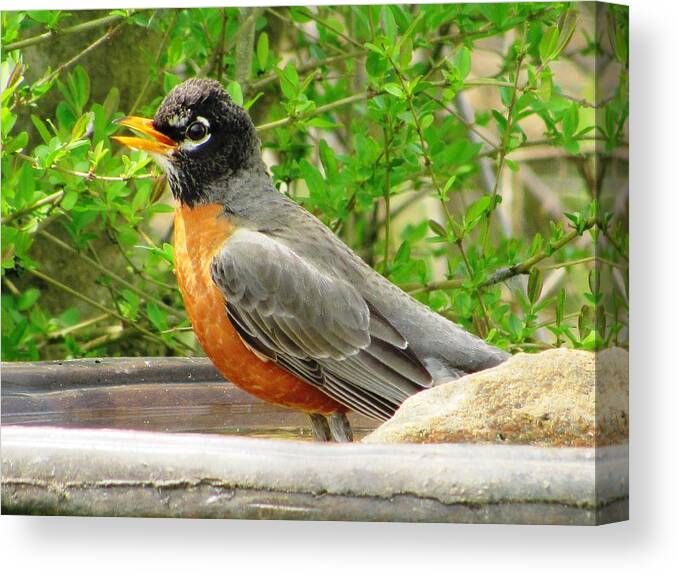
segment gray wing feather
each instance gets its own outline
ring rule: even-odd
[[[212,261],[212,279],[224,294],[229,318],[245,343],[252,348],[347,406],[366,415],[382,419],[389,418],[405,398],[432,384],[431,375],[410,348],[402,334],[368,304],[354,286],[342,279],[324,273],[300,257],[289,247],[262,233],[251,231],[237,231]]]

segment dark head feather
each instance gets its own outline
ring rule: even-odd
[[[168,156],[165,167],[173,194],[183,203],[192,206],[203,198],[206,187],[218,180],[227,178],[260,162],[259,142],[255,128],[247,112],[241,107],[234,103],[221,84],[213,80],[194,78],[176,86],[163,100],[153,119],[154,128],[177,142],[177,149]],[[203,125],[206,130],[204,141],[191,139],[189,129],[196,122]],[[201,126],[194,126],[193,130],[200,135]]]

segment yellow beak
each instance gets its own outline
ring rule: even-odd
[[[154,128],[151,119],[132,116],[127,116],[115,122],[129,128],[144,135],[149,136],[154,139],[148,139],[136,137],[118,136],[113,137],[114,140],[132,149],[141,150],[156,154],[167,155],[177,147],[177,143],[173,140]]]

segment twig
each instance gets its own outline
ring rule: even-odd
[[[491,197],[491,207],[487,214],[487,217],[484,223],[481,247],[483,255],[487,252],[487,244],[492,216],[497,207],[496,201],[502,172],[505,164],[505,159],[511,139],[511,134],[513,126],[513,115],[517,99],[519,76],[525,54],[524,49],[524,36],[523,39],[523,45],[517,60],[512,94],[507,113],[506,125],[503,140],[499,152],[497,171]]]
[[[384,270],[388,270],[390,239],[390,226],[391,212],[390,207],[391,185],[390,145],[391,141],[390,126],[390,118],[388,118],[386,127],[383,128],[384,136],[384,150],[386,174],[385,179],[384,199],[385,203],[384,247]]]
[[[181,320],[185,320],[186,316],[165,303],[161,300],[148,294],[134,285],[105,267],[48,232],[42,230],[39,234],[60,247],[62,249],[77,256],[101,273],[107,276],[112,280],[120,284],[141,297],[146,300],[154,303],[175,317]]]
[[[320,106],[308,113],[295,116],[290,116],[271,122],[257,126],[257,131],[262,132],[287,125],[296,121],[310,118],[343,106],[350,104],[354,102],[364,100],[376,96],[379,92],[370,91],[366,91]]]
[[[83,57],[111,39],[124,24],[124,22],[119,24],[107,32],[69,60],[60,66],[39,83],[41,84],[50,83],[65,71],[76,63]],[[39,96],[33,98],[29,103],[35,103],[44,93]]]
[[[620,269],[625,269],[629,266],[596,256],[591,256],[573,260],[540,267],[541,269],[546,270],[568,267],[591,262],[599,263],[613,267],[616,267]]]
[[[109,317],[110,314],[104,313],[99,315],[89,318],[80,322],[76,324],[51,333],[46,334],[48,339],[58,339],[64,337],[69,334],[84,328],[88,327],[97,323]]]
[[[214,62],[216,62],[216,77],[217,81],[221,82],[223,77],[223,60],[225,53],[225,42],[227,18],[226,8],[222,8],[221,23],[221,27],[219,35],[219,46],[215,53],[214,60],[210,68],[210,72],[214,67]]]
[[[124,16],[118,15],[111,15],[96,19],[65,28],[60,30],[54,29],[39,35],[10,43],[3,47],[4,51],[7,52],[42,43],[53,38],[59,37],[70,34],[83,32],[112,23],[124,18]]]
[[[46,169],[57,171],[69,175],[80,177],[90,181],[123,182],[140,179],[149,179],[157,177],[153,174],[149,173],[126,177],[120,176],[103,176],[97,175],[92,172],[84,172],[76,171],[61,167],[56,164],[52,164]],[[38,161],[37,159],[19,152],[14,154],[17,157],[32,164],[34,168],[39,169]]]
[[[412,94],[409,93],[406,80],[401,71],[393,59],[389,56],[388,58],[400,82],[402,89],[406,95],[407,104],[414,121],[415,129],[417,133],[424,158],[424,164],[442,206],[448,222],[455,235],[455,244],[461,256],[467,271],[469,278],[473,279],[474,273],[467,256],[463,243],[463,234],[459,232],[459,226],[450,211],[446,201],[444,192],[439,183],[435,172],[433,168],[428,146],[424,136],[422,126],[413,102]],[[489,316],[482,299],[482,294],[478,291],[478,300],[481,310],[483,318],[483,323],[477,322],[481,336],[485,336],[490,328]]]
[[[318,60],[308,62],[297,66],[298,73],[302,74],[321,67],[326,66],[350,59],[358,58],[366,54],[368,51],[363,49]],[[279,77],[275,74],[270,74],[251,83],[249,88],[253,91],[259,90],[271,83],[275,82]]]
[[[111,326],[112,329],[107,333],[104,334],[84,343],[79,345],[80,349],[85,352],[89,351],[115,341],[120,341],[121,339],[126,338],[134,334],[135,330],[131,328],[124,329],[119,326]]]
[[[60,202],[64,195],[64,190],[59,191],[44,197],[37,201],[33,204],[16,211],[2,218],[0,221],[3,225],[11,223],[12,221],[34,211],[47,204],[52,203],[56,205]]]
[[[551,245],[550,254],[545,249],[520,263],[498,270],[478,286],[480,288],[487,287],[507,280],[515,276],[529,273],[532,267],[541,261],[551,256],[565,245],[580,235],[577,229],[573,229]],[[462,287],[465,282],[460,279],[451,279],[438,282],[434,282],[421,286],[402,286],[405,290],[412,294],[423,293],[438,289],[454,289]],[[584,224],[584,230],[588,230],[596,224],[595,220],[591,218]]]
[[[20,291],[13,282],[5,275],[2,278],[2,280],[5,285],[13,295],[18,296],[22,293]]]
[[[154,61],[156,69],[163,53],[169,37],[179,12],[178,10],[173,10],[171,20],[164,35],[163,36],[156,52]],[[135,112],[139,105],[143,100],[153,78],[152,74],[147,74],[143,85],[129,112],[130,116]],[[153,14],[157,14],[156,10]]]
[[[110,309],[96,301],[55,279],[37,270],[33,269],[27,268],[27,272],[57,288],[103,312],[116,318],[133,328],[147,337],[156,341],[183,355],[182,351],[163,339],[132,320],[115,311]]]
[[[624,260],[629,261],[629,257],[623,248],[611,235],[605,227],[601,226],[602,231],[604,236],[615,249]]]
[[[362,44],[361,44],[354,39],[340,31],[334,28],[323,20],[317,16],[309,9],[307,12],[304,12],[305,15],[320,25],[343,39],[347,42],[353,45],[358,48],[363,48]]]
[[[474,134],[488,144],[493,149],[498,148],[499,145],[484,134],[467,118],[453,109],[446,105],[443,101],[427,92],[424,92],[425,96],[437,103],[442,108],[455,117],[464,125],[466,129]]]
[[[250,77],[251,71],[254,47],[255,27],[255,23],[256,19],[263,9],[260,8],[240,8],[241,23],[236,34],[232,40],[230,45],[235,44],[236,48],[235,63],[235,78],[241,86],[246,85]]]

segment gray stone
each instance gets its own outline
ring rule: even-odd
[[[560,348],[536,354],[518,354],[498,367],[464,377],[417,394],[405,401],[393,418],[362,440],[367,443],[476,443],[521,444],[562,447],[586,447],[626,443],[628,439],[628,351],[615,347],[598,353]]]

